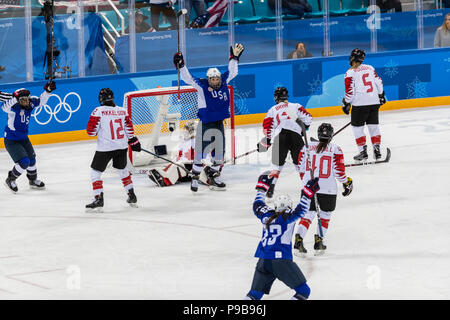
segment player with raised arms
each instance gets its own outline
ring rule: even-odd
[[[296,207],[292,210],[292,202],[287,195],[281,195],[275,198],[274,203],[274,208],[267,206],[264,200],[265,194],[272,183],[273,177],[270,177],[270,172],[266,170],[258,179],[256,187],[257,192],[256,197],[253,203],[253,211],[257,218],[261,221],[263,228],[262,238],[258,245],[255,255],[259,259],[256,266],[252,283],[251,288],[246,297],[247,300],[260,300],[264,294],[269,294],[274,281],[278,279],[296,292],[291,300],[307,300],[310,294],[310,289],[306,282],[306,279],[301,270],[293,260],[292,251],[292,238],[296,222],[300,218],[307,212],[314,194],[319,190],[318,177],[307,182],[302,190],[300,201]]]
[[[174,56],[174,63],[176,68],[180,71],[182,80],[189,85],[193,86],[198,91],[198,116],[200,120],[196,129],[195,146],[195,156],[192,168],[193,177],[191,183],[191,190],[197,193],[200,174],[203,167],[202,160],[206,158],[209,153],[211,153],[213,162],[211,167],[205,168],[211,188],[215,190],[225,190],[226,185],[222,180],[220,176],[220,168],[224,162],[225,147],[224,120],[230,117],[230,93],[228,87],[229,82],[238,74],[238,61],[244,49],[243,44],[236,44],[235,47],[230,47],[230,56],[228,70],[222,74],[217,68],[210,68],[207,70],[206,79],[198,78],[191,75],[185,64],[183,56],[181,52],[177,52]]]
[[[1,95],[2,100],[5,100],[1,106],[2,110],[8,114],[8,120],[4,132],[4,141],[5,147],[15,164],[11,171],[8,172],[8,176],[5,181],[5,185],[14,193],[18,193],[18,187],[16,181],[26,170],[30,188],[37,189],[44,189],[46,184],[37,178],[36,155],[28,136],[29,122],[33,109],[44,106],[51,95],[51,92],[56,89],[56,84],[52,81],[45,83],[44,90],[40,96],[30,96],[30,91],[23,88],[17,90],[10,96],[4,92]]]
[[[349,114],[351,109],[351,123],[359,153],[353,159],[357,161],[364,161],[368,159],[366,140],[366,136],[364,130],[364,126],[367,125],[373,148],[373,153],[375,160],[381,159],[381,135],[379,127],[379,112],[380,106],[386,103],[385,93],[384,93],[382,80],[371,65],[366,64],[362,64],[365,58],[365,51],[355,48],[351,53],[349,60],[350,68],[345,75],[345,96],[342,101],[344,114]]]
[[[331,143],[334,131],[333,127],[328,123],[322,123],[318,128],[318,141],[309,142],[309,155],[314,176],[319,178],[320,191],[316,195],[320,210],[319,214],[321,226],[321,233],[318,226],[318,231],[315,235],[314,249],[316,250],[316,254],[323,254],[326,247],[323,243],[323,239],[327,232],[331,215],[336,208],[337,190],[336,180],[342,183],[344,189],[343,196],[347,196],[352,192],[353,186],[352,178],[346,176],[343,153],[340,147],[335,144]],[[315,203],[313,200],[308,211],[299,222],[299,226],[296,232],[294,248],[302,255],[308,253],[303,244],[303,240],[312,221],[317,213]],[[308,162],[308,154],[305,145],[299,155],[300,170],[300,174],[305,184],[310,178],[310,170]]]
[[[296,122],[297,119],[301,120],[305,125],[307,129],[312,121],[312,115],[300,104],[296,103],[292,103],[288,101],[289,96],[288,91],[285,87],[277,87],[274,93],[274,99],[276,104],[270,108],[265,117],[263,123],[263,129],[264,137],[257,145],[258,152],[266,152],[272,144],[272,170],[271,174],[274,178],[272,183],[267,193],[267,198],[272,198],[274,191],[275,185],[286,161],[287,154],[290,152],[292,159],[297,171],[299,172],[298,161],[298,156],[304,144],[301,127]]]
[[[115,105],[113,91],[109,88],[104,88],[100,90],[98,98],[100,106],[95,108],[90,117],[87,126],[87,134],[92,137],[97,136],[97,146],[95,154],[91,164],[91,178],[94,194],[94,198],[93,202],[86,205],[86,210],[89,212],[94,211],[101,212],[104,205],[103,183],[101,176],[110,161],[113,161],[112,166],[117,169],[123,185],[127,193],[128,197],[126,201],[132,206],[136,206],[137,200],[134,190],[131,176],[127,168],[128,150],[129,145],[133,151],[141,152],[141,147],[140,142],[134,134],[133,124],[126,108]]]

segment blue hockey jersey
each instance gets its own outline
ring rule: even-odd
[[[262,193],[258,193],[253,204],[253,211],[257,218],[260,219],[263,225],[263,229],[262,238],[256,250],[255,257],[266,259],[283,259],[292,260],[292,239],[295,225],[298,219],[304,216],[304,215],[309,209],[311,200],[305,196],[301,197],[300,202],[294,210],[288,210],[273,221],[271,223],[267,229],[266,224],[267,220],[276,212],[272,208],[266,205],[264,201],[264,196]]]
[[[17,101],[18,100],[14,97],[4,102],[1,107],[3,111],[7,113],[8,117],[7,124],[4,131],[4,138],[11,140],[25,140],[28,136],[28,130],[30,118],[32,113],[35,108],[45,105],[47,101],[51,94],[45,91],[39,97],[33,96],[30,97],[30,109],[23,109]]]
[[[180,73],[182,80],[196,89],[198,93],[198,116],[202,123],[206,123],[223,120],[230,117],[230,92],[228,88],[228,83],[238,74],[238,63],[235,59],[231,59],[229,63],[228,71],[221,75],[222,83],[219,90],[212,89],[209,85],[207,79],[196,78],[192,76],[186,67],[180,68]]]

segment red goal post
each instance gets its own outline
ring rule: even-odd
[[[166,145],[168,155],[161,155],[170,159],[170,153],[177,145],[180,138],[179,133],[183,128],[185,123],[190,120],[199,120],[197,115],[198,109],[197,90],[190,86],[182,86],[180,89],[180,101],[178,101],[178,87],[165,87],[129,92],[124,95],[124,100],[123,104],[127,109],[133,123],[135,134],[139,139],[143,148],[155,153],[154,147],[160,145]],[[234,164],[235,152],[235,117],[234,90],[232,86],[228,85],[230,93],[230,118],[225,120],[226,148],[225,159]],[[152,165],[157,159],[151,155],[143,152],[134,152],[129,149],[129,156],[133,166],[141,166]],[[170,131],[168,127],[175,128],[175,131]]]

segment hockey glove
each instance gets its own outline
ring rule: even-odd
[[[259,191],[267,192],[267,191],[272,183],[274,178],[273,177],[273,176],[269,178],[270,171],[265,171],[264,173],[259,176],[257,184],[255,187],[256,190],[261,190]]]
[[[343,183],[344,192],[342,192],[343,197],[344,196],[348,196],[352,191],[353,187],[353,182],[351,178],[349,177],[347,177],[347,182]]]
[[[141,145],[137,137],[134,137],[128,140],[129,147],[130,146],[132,151],[141,152]]]
[[[380,105],[382,105],[386,103],[385,93],[383,90],[382,94],[377,95],[379,96]]]
[[[44,90],[48,92],[49,93],[50,93],[55,90],[56,90],[56,83],[53,81],[51,80],[44,85]]]
[[[319,183],[319,178],[316,177],[316,178],[309,180],[303,188],[302,191],[302,196],[305,196],[310,199],[313,198],[314,194],[319,190],[320,190]]]
[[[237,43],[234,48],[230,46],[230,59],[228,60],[234,59],[238,61],[244,50],[244,46],[241,44]]]
[[[343,98],[342,101],[342,105],[343,105],[342,109],[344,113],[348,115],[350,113],[351,105],[351,104],[345,101],[345,98]]]
[[[183,68],[185,66],[183,54],[180,52],[176,52],[174,56],[173,61],[176,69]]]
[[[260,152],[266,152],[271,145],[271,142],[269,138],[265,137],[257,144],[257,151]]]

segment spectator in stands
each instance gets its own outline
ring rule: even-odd
[[[159,22],[161,12],[168,19],[171,26],[169,29],[176,29],[177,22],[176,15],[174,10],[173,5],[177,0],[170,0],[172,1],[164,0],[150,0],[151,16],[151,20],[152,26],[155,30],[160,31]]]
[[[193,6],[195,13],[196,11],[197,17],[198,17],[202,16],[206,14],[205,5],[205,4],[204,0],[185,0],[185,9],[186,7],[188,13],[186,15],[186,26],[189,26],[190,19],[190,15],[192,7]]]
[[[155,32],[156,30],[152,27],[147,23],[148,22],[143,21],[148,19],[148,17],[144,15],[142,11],[139,8],[135,13],[135,32],[138,33],[151,32]],[[130,33],[129,29],[129,25],[125,30],[125,33],[129,34]]]
[[[296,49],[288,54],[287,59],[295,59],[308,57],[312,57],[312,54],[306,50],[306,47],[304,43],[300,42],[298,42],[296,46]]]
[[[446,13],[443,24],[436,30],[434,41],[434,47],[450,47],[450,13]]]
[[[310,4],[305,0],[282,0],[282,14],[287,14],[296,15],[300,17],[300,18],[303,17],[304,13],[307,12],[312,12],[312,8]],[[275,11],[275,6],[276,0],[268,0],[268,4],[271,9]]]
[[[401,1],[399,0],[377,0],[376,3],[377,6],[383,11],[394,9],[395,9],[395,12],[402,12],[402,8]]]

